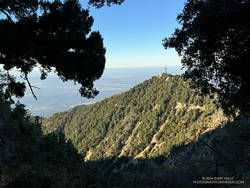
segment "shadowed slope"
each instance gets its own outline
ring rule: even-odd
[[[156,157],[160,155],[167,155],[172,147],[185,144],[195,140],[203,133],[216,128],[223,124],[227,119],[223,115],[220,109],[216,108],[211,99],[207,96],[203,97],[198,95],[197,91],[190,89],[190,82],[184,81],[181,77],[162,74],[150,79],[124,93],[108,98],[102,101],[85,107],[85,108],[69,112],[59,113],[43,121],[44,130],[46,133],[57,130],[62,130],[65,134],[67,139],[71,140],[80,153],[83,153],[85,160],[91,160],[125,156],[129,157],[142,158]]]
[[[229,123],[228,119],[223,115],[222,110],[217,108],[209,96],[198,96],[197,91],[190,89],[190,81],[184,81],[181,77],[162,74],[150,79],[124,93],[117,95],[75,111],[59,113],[43,121],[44,132],[62,131],[84,157],[85,163],[93,176],[101,187],[148,187],[152,188],[165,187],[195,187],[192,180],[201,180],[202,177],[227,176],[233,177],[237,180],[244,180],[248,185],[249,173],[249,131],[249,119]],[[223,185],[220,187],[229,187]]]

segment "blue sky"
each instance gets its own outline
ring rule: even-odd
[[[180,59],[174,49],[165,50],[161,43],[163,39],[170,36],[178,26],[176,19],[177,14],[182,12],[186,0],[126,0],[122,5],[107,7],[108,6],[98,9],[90,6],[90,13],[94,18],[94,23],[93,30],[98,30],[102,34],[107,51],[106,56],[106,68],[133,67],[153,67],[180,66]],[[86,4],[87,0],[80,0],[84,8],[87,8]]]
[[[177,14],[181,12],[184,6],[185,0],[126,0],[121,6],[104,7],[100,9],[90,8],[90,13],[95,19],[93,30],[99,30],[104,38],[105,46],[107,50],[106,59],[107,57],[106,68],[117,67],[148,67],[180,65],[180,59],[174,49],[165,50],[162,44],[162,40],[166,37],[170,36],[178,25],[176,18]]]

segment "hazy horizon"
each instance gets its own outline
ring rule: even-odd
[[[174,49],[170,49],[166,50],[162,44],[165,37],[170,37],[179,24],[176,20],[177,15],[181,12],[184,7],[185,0],[172,1],[159,0],[156,2],[151,0],[147,1],[143,0],[127,0],[119,6],[112,6],[110,7],[106,6],[100,9],[97,9],[91,6],[88,8],[90,13],[94,19],[93,30],[101,31],[100,32],[104,39],[104,45],[107,50],[106,55],[106,67],[141,67],[149,66],[153,67],[169,65],[170,66],[181,66],[180,58]],[[88,7],[86,1],[80,0],[84,7]]]
[[[40,88],[35,90],[35,93],[38,99],[37,102],[31,94],[28,87],[26,90],[26,93],[24,97],[18,100],[25,105],[32,115],[36,115],[46,117],[58,112],[66,111],[76,106],[84,104],[88,104],[103,100],[104,99],[113,95],[121,93],[127,91],[131,88],[140,83],[160,73],[165,72],[165,67],[141,67],[133,68],[106,68],[102,76],[99,80],[95,81],[95,86],[100,92],[96,97],[92,99],[88,99],[81,97],[78,90],[81,86],[70,81],[66,82],[61,81],[54,73],[49,75],[46,80],[40,80],[38,73],[33,73],[29,76],[31,84]],[[167,66],[167,72],[171,74],[180,74],[183,72],[180,66]]]

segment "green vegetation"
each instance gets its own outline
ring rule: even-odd
[[[75,108],[68,112],[58,113],[49,118],[42,120],[42,126],[39,118],[30,117],[21,104],[17,104],[15,108],[11,109],[9,104],[0,102],[0,187],[9,188],[19,187],[28,188],[46,187],[51,188],[63,187],[104,188],[126,188],[135,187],[143,188],[147,187],[154,188],[188,188],[194,187],[193,180],[199,180],[203,177],[233,177],[237,180],[244,180],[246,188],[250,183],[249,150],[250,119],[244,119],[236,121],[229,121],[223,114],[221,109],[217,109],[209,97],[199,96],[195,90],[190,89],[190,81],[184,81],[182,77],[163,74],[152,78],[124,93],[106,99],[95,104]],[[221,188],[230,187],[222,184]]]
[[[4,103],[0,102],[0,187],[13,188],[56,188],[61,187],[63,188],[84,187],[88,182],[87,176],[80,156],[70,142],[65,142],[64,135],[59,132],[46,135],[42,135],[41,127],[37,119],[33,118],[33,121],[24,109],[24,105],[18,104],[12,110],[9,105]]]
[[[66,138],[72,142],[79,152],[83,154],[86,160],[93,160],[114,157],[122,157],[120,156],[146,158],[155,157],[161,155],[167,155],[170,151],[172,147],[188,143],[194,140],[204,132],[212,127],[218,126],[226,120],[220,111],[215,106],[209,97],[199,96],[197,91],[190,89],[190,82],[185,82],[181,77],[162,74],[144,82],[133,88],[129,91],[106,99],[103,101],[96,103],[75,111],[59,113],[43,121],[44,132],[49,133],[56,130],[62,130],[65,134]],[[218,116],[217,122],[211,123],[213,116]],[[205,124],[206,121],[212,125]]]
[[[94,104],[78,108],[74,111],[59,113],[49,118],[43,120],[43,131],[47,134],[53,132],[64,132],[67,140],[72,142],[84,159],[89,172],[96,175],[97,187],[120,187],[124,188],[131,187],[184,187],[193,187],[193,180],[199,180],[203,177],[226,176],[234,177],[238,180],[244,180],[246,185],[249,179],[249,144],[250,124],[248,118],[234,123],[223,115],[222,109],[218,109],[210,97],[198,95],[199,91],[190,88],[191,81],[184,81],[182,77],[165,74],[161,74],[150,79],[124,93],[106,99]]]
[[[195,88],[201,88],[202,94],[213,93],[217,92],[218,98],[218,105],[220,105],[228,116],[248,116],[250,112],[250,97],[249,93],[250,87],[250,77],[248,65],[250,53],[250,24],[249,20],[250,0],[187,0],[183,10],[177,17],[179,28],[176,28],[171,37],[165,39],[164,44],[165,48],[175,48],[176,52],[181,56],[181,63],[186,70],[184,75],[188,78],[192,78],[195,84]]]
[[[102,75],[105,64],[105,50],[100,32],[91,31],[93,19],[77,0],[54,0],[50,1],[38,0],[5,0],[0,2],[0,39],[0,62],[3,66],[0,70],[0,187],[9,188],[53,188],[64,187],[109,188],[148,187],[152,188],[169,187],[194,187],[194,180],[202,180],[202,177],[231,177],[236,181],[243,181],[238,187],[249,187],[250,183],[250,137],[250,119],[248,118],[250,110],[250,87],[248,66],[250,47],[249,13],[250,7],[249,0],[188,0],[182,13],[176,18],[182,27],[163,43],[166,48],[174,47],[182,57],[182,65],[187,68],[185,76],[194,80],[185,82],[182,77],[162,74],[152,78],[124,93],[106,99],[93,105],[77,107],[68,112],[60,113],[42,121],[29,115],[22,104],[17,103],[15,107],[10,106],[13,96],[24,97],[26,84],[16,80],[15,76],[10,75],[10,71],[16,68],[30,89],[32,95],[37,98],[27,77],[35,67],[39,67],[42,80],[53,70],[64,81],[71,80],[81,85],[79,91],[82,96],[89,98],[94,97],[98,92],[92,83]],[[88,4],[99,8],[107,5],[120,4],[125,0],[89,0]],[[227,118],[224,114],[246,118],[237,121]],[[212,96],[200,96],[199,93],[218,93]],[[223,184],[215,187],[231,187],[231,185]],[[192,89],[194,85],[202,90]],[[216,107],[215,103],[219,104],[223,109]]]

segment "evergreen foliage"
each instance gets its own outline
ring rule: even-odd
[[[196,132],[200,129],[207,129],[203,122],[211,120],[211,116],[215,114],[219,115],[219,111],[208,96],[199,96],[197,91],[190,89],[190,81],[185,82],[182,77],[162,74],[144,82],[133,88],[127,92],[108,98],[100,102],[90,105],[78,110],[56,114],[49,118],[43,121],[44,132],[49,133],[55,131],[63,131],[67,139],[71,141],[78,150],[81,153],[89,160],[126,156],[127,157],[135,157],[142,152],[141,157],[147,158],[162,155],[167,155],[173,146],[190,142],[198,136]],[[223,116],[220,115],[221,121],[215,122],[219,124],[223,122]]]
[[[164,46],[167,48],[175,48],[178,53],[182,58],[181,63],[187,70],[185,74],[187,78],[192,78],[195,82],[195,86],[201,88],[202,93],[217,92],[220,106],[222,106],[226,115],[249,115],[250,109],[250,98],[249,94],[250,88],[249,65],[250,47],[250,0],[187,0],[182,13],[178,15],[177,20],[181,27],[176,29],[172,36],[164,40]]]
[[[36,117],[32,120],[24,108],[24,105],[18,104],[12,109],[7,103],[0,102],[0,187],[13,188],[40,188],[77,187],[85,187],[88,183],[86,172],[84,168],[82,159],[70,142],[65,142],[64,136],[61,132],[48,134],[49,135],[43,135],[41,129],[41,125]]]
[[[174,76],[163,74],[154,77],[133,88],[127,92],[111,97],[97,103],[78,108],[74,111],[60,113],[43,120],[43,131],[47,134],[51,132],[64,132],[67,140],[71,141],[85,160],[85,164],[94,181],[94,187],[120,188],[136,187],[143,188],[147,187],[154,188],[171,188],[175,187],[182,188],[189,188],[194,187],[193,180],[201,180],[203,176],[214,177],[218,176],[233,177],[238,180],[244,180],[246,187],[249,183],[250,173],[249,139],[250,129],[249,119],[227,123],[229,119],[223,114],[222,109],[217,108],[209,96],[198,96],[199,91],[191,88],[192,83],[179,76]],[[231,187],[223,185],[220,187]],[[207,187],[214,187],[213,185]]]
[[[26,89],[26,84],[30,88],[32,95],[37,98],[33,90],[35,87],[29,82],[28,75],[35,67],[39,68],[42,80],[46,78],[49,72],[53,71],[58,75],[61,80],[66,81],[71,80],[81,85],[79,91],[82,96],[89,98],[96,96],[98,92],[94,87],[93,82],[101,77],[105,66],[105,50],[101,34],[97,31],[91,31],[94,19],[89,14],[88,10],[83,8],[78,0],[67,0],[63,1],[59,0],[48,1],[42,0],[15,0],[11,1],[7,0],[0,0],[0,65],[2,65],[0,70],[5,79],[4,98],[6,102],[13,102],[11,96],[23,97]],[[25,82],[16,81],[14,76],[10,75],[10,71],[14,69],[19,72]],[[103,6],[105,1],[96,0],[88,2],[95,6]],[[120,4],[122,1],[112,1],[108,0],[108,4]]]
[[[9,104],[3,103],[2,97],[4,93],[0,89],[0,187],[13,188],[19,187],[32,188],[46,187],[51,188],[63,187],[104,188],[123,188],[134,187],[143,188],[148,187],[152,188],[169,187],[190,188],[194,186],[193,180],[199,180],[205,176],[213,177],[218,176],[233,177],[237,180],[244,180],[247,187],[250,176],[249,136],[250,132],[249,119],[244,119],[226,124],[227,120],[220,109],[217,109],[209,97],[199,96],[196,91],[190,89],[190,83],[185,81],[180,77],[163,74],[152,78],[122,94],[114,96],[96,104],[79,107],[68,112],[60,113],[42,121],[37,117],[30,117],[21,103],[12,108]]]

